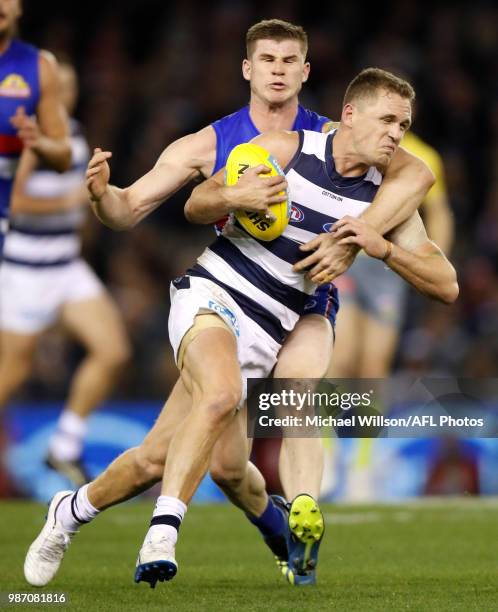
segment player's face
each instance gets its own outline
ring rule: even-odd
[[[21,9],[20,0],[0,0],[0,35],[12,33],[14,29],[15,23],[21,14]]]
[[[387,166],[391,160],[402,138],[410,126],[412,111],[410,101],[396,93],[384,90],[380,90],[376,98],[361,100],[351,104],[351,117],[352,139],[355,151],[366,164],[381,167]]]
[[[308,78],[310,67],[306,61],[299,41],[293,40],[258,40],[255,44],[250,58],[243,61],[243,77],[250,82],[251,93],[270,105],[281,105],[296,97],[299,93],[303,84]]]

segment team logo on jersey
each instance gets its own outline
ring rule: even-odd
[[[301,209],[294,205],[292,205],[291,208],[290,221],[292,221],[298,223],[302,222],[304,219],[304,214]]]
[[[325,123],[324,123],[322,127],[322,133],[326,133],[331,131],[333,130],[335,126],[333,121],[329,121]]]
[[[27,98],[31,96],[31,88],[21,75],[15,74],[10,74],[3,79],[0,83],[0,96],[15,98]]]
[[[322,226],[324,231],[326,232],[330,232],[335,222],[330,222],[328,223],[327,223]]]
[[[236,317],[234,313],[226,307],[221,305],[213,300],[209,300],[208,304],[208,308],[219,314],[226,323],[230,325],[237,337],[240,335],[239,325]]]

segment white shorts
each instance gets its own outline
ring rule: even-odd
[[[240,364],[243,383],[243,402],[247,395],[247,378],[267,378],[276,363],[281,345],[277,342],[243,311],[231,296],[225,290],[208,279],[184,276],[175,286],[172,282],[170,289],[171,307],[168,326],[170,341],[173,349],[176,363],[178,359],[178,351],[182,340],[189,329],[193,326],[196,315],[200,313],[214,313],[220,316],[231,330],[236,338],[238,359]]]
[[[61,308],[64,304],[83,301],[95,298],[103,294],[105,290],[101,282],[87,264],[81,258],[65,265],[41,268],[3,262],[0,266],[0,329],[22,334],[33,334],[43,331],[57,320]]]

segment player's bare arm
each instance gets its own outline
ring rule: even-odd
[[[455,269],[438,246],[428,239],[426,231],[419,214],[416,210],[409,219],[405,221],[388,234],[389,241],[362,219],[347,216],[338,221],[336,233],[340,244],[354,244],[364,249],[367,255],[383,260],[389,267],[423,294],[448,304],[454,302],[458,296],[459,291]]]
[[[260,177],[270,171],[265,165],[260,165],[253,168],[249,168],[235,186],[225,186],[224,181],[224,168],[212,177],[194,189],[185,206],[185,216],[191,223],[200,224],[212,224],[235,210],[244,210],[260,212],[271,215],[268,205],[281,202],[282,198],[279,194],[286,186],[286,181],[282,176],[269,177],[262,181]]]
[[[188,135],[170,144],[162,153],[155,165],[150,171],[127,188],[120,188],[109,184],[110,176],[109,160],[113,153],[96,148],[89,162],[86,175],[88,189],[93,210],[102,223],[116,230],[125,230],[133,227],[182,187],[195,178],[209,175],[215,162],[216,146],[216,137],[213,129],[209,126],[196,133]]]
[[[27,115],[23,106],[19,106],[15,114],[11,119],[11,123],[18,131],[18,135],[23,142],[25,147],[31,150],[45,163],[60,172],[67,170],[71,162],[71,152],[68,127],[67,115],[60,97],[60,91],[56,60],[49,52],[41,51],[39,57],[40,91],[40,99],[37,110],[37,117],[31,117]]]
[[[435,177],[425,162],[399,146],[385,172],[383,180],[371,206],[363,212],[360,216],[383,235],[411,217],[418,208],[434,183]]]
[[[410,217],[421,203],[434,182],[434,176],[424,162],[402,148],[398,147],[372,204],[359,216],[383,235]],[[307,269],[309,278],[314,282],[320,284],[332,281],[350,267],[359,249],[355,244],[339,243],[336,237],[334,224],[330,234],[322,234],[300,248],[305,253],[311,253],[295,266],[295,270],[300,271]]]
[[[228,186],[224,185],[224,170],[220,171],[214,176],[195,188],[185,206],[185,216],[191,223],[202,224],[209,224],[217,221],[233,211],[240,210],[260,212],[272,216],[268,206],[282,201],[281,192],[286,188],[287,184],[283,176],[267,177],[261,180],[262,176],[268,172],[267,166],[261,165],[249,169],[245,172],[236,185]],[[274,131],[256,137],[251,141],[270,151],[281,167],[285,167],[292,157],[297,147],[298,141],[297,134],[292,132]]]
[[[55,198],[49,198],[31,197],[26,189],[26,184],[29,177],[35,170],[38,165],[38,157],[29,149],[24,149],[20,159],[12,191],[11,202],[11,212],[13,215],[20,214],[37,214],[42,215],[55,213],[65,211],[82,206],[88,203],[87,191],[83,185],[76,186],[72,190],[65,194]]]
[[[58,213],[82,207],[88,204],[88,197],[86,189],[82,186],[77,186],[67,193],[58,197],[52,198],[34,198],[29,196],[26,191],[20,190],[14,191],[11,203],[11,211],[13,215],[21,214],[40,215],[45,215]]]

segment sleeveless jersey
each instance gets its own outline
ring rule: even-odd
[[[374,198],[382,179],[381,174],[373,167],[360,177],[343,177],[336,171],[332,153],[334,131],[326,134],[309,131],[299,131],[299,144],[296,154],[285,169],[292,205],[292,215],[288,226],[280,237],[270,242],[259,241],[248,234],[232,217],[217,240],[204,251],[188,274],[208,278],[228,291],[247,315],[254,320],[277,342],[282,343],[288,333],[293,329],[317,287],[304,274],[294,272],[292,266],[304,256],[298,247],[330,229],[334,222],[345,215],[358,216],[368,207]]]
[[[250,116],[248,105],[238,111],[222,118],[213,123],[212,126],[216,132],[217,142],[216,160],[213,172],[214,174],[226,165],[226,161],[231,150],[236,146],[243,143],[248,142],[260,134]],[[319,115],[299,105],[295,121],[292,127],[292,131],[302,130],[308,130],[320,132],[324,124],[331,121],[327,118]]]
[[[18,161],[24,144],[17,136],[17,130],[10,124],[10,119],[15,113],[18,107],[23,106],[27,115],[35,115],[40,96],[39,71],[38,63],[39,51],[34,47],[14,38],[4,53],[0,57],[0,218],[7,218],[12,185]]]
[[[39,267],[65,265],[78,257],[80,252],[80,240],[78,232],[86,214],[83,207],[49,214],[31,214],[23,213],[11,216],[9,232],[6,236],[4,250],[4,261],[24,266]],[[84,183],[86,167],[89,159],[89,148],[78,123],[72,119],[70,123],[71,136],[72,166],[62,174],[50,169],[42,167],[34,172],[28,179],[25,186],[25,192],[28,197],[50,200],[65,195]]]

